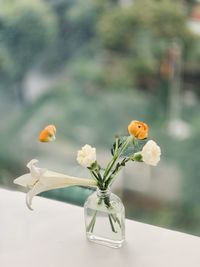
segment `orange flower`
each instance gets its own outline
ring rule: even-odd
[[[55,140],[56,128],[54,125],[50,125],[46,126],[40,133],[39,136],[39,141],[42,142],[49,142]]]
[[[144,139],[148,137],[148,125],[146,123],[135,120],[133,120],[128,126],[128,130],[129,134],[134,136],[135,137],[139,139]]]

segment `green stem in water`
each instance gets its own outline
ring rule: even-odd
[[[115,233],[117,233],[117,231],[116,231],[113,223],[111,214],[107,215],[109,216],[109,219],[112,231]]]
[[[111,227],[111,228],[114,233],[118,233],[117,232],[115,229],[114,224],[117,221],[121,229],[121,225],[119,220],[115,214],[109,213],[108,213],[109,220]],[[108,212],[110,212],[111,209],[112,211],[112,206],[111,206],[109,197],[105,197],[104,200],[105,205],[106,205]],[[114,220],[114,223],[113,222],[112,220]]]
[[[121,229],[121,223],[119,219],[116,214],[111,214],[111,216],[116,224],[116,221]]]
[[[89,224],[86,228],[86,229],[89,233],[90,231],[93,232],[94,227],[96,220],[96,218],[98,210],[95,210],[94,214]],[[100,205],[102,201],[102,199],[99,199],[98,203],[96,204],[99,205]]]
[[[96,210],[89,224],[86,229],[88,232],[93,232],[94,227],[96,220],[96,216],[98,211]]]
[[[119,219],[116,214],[112,214],[108,213],[108,216],[109,221],[111,226],[112,231],[115,233],[117,233],[117,230],[115,228],[114,223],[115,225],[116,221],[121,229],[121,224]],[[95,211],[92,218],[90,222],[86,228],[87,232],[91,232],[91,233],[93,232],[96,221],[96,215],[97,217],[98,210],[95,210]],[[111,206],[109,202],[109,198],[107,196],[104,200],[104,202],[108,210],[108,212],[111,208]],[[98,203],[98,205],[100,205],[102,201],[102,199],[100,199]]]

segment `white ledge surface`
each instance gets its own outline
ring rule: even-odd
[[[25,193],[16,192],[0,189],[0,266],[3,267],[100,267],[157,267],[200,267],[200,238],[193,236],[133,221],[126,220],[126,242],[121,249],[114,249],[91,243],[85,239],[83,208],[78,207],[64,203],[39,197],[35,197],[33,203],[34,211],[29,211],[25,205]]]

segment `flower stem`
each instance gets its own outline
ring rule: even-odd
[[[122,153],[127,147],[130,142],[133,141],[133,137],[131,136],[130,135],[119,150],[118,151],[118,147],[116,150],[114,155],[112,159],[109,163],[104,173],[103,181],[105,185],[105,181],[106,183],[107,181],[111,176],[111,174],[108,178],[108,175],[112,169],[114,165]],[[116,167],[115,168],[116,170]]]
[[[95,210],[94,214],[89,224],[86,228],[87,231],[92,233],[94,229],[95,221],[96,223],[96,218],[98,210]],[[99,199],[98,203],[96,204],[99,205],[100,205],[102,201],[102,199]]]
[[[112,182],[113,182],[116,176],[125,165],[129,160],[129,158],[126,159],[124,159],[121,163],[120,162],[118,166],[116,166],[112,173],[109,175],[105,183],[105,187],[108,187],[111,183]]]
[[[116,231],[113,223],[111,214],[108,215],[111,227],[112,231],[115,233],[117,233],[117,231]]]
[[[104,202],[108,211],[108,217],[111,227],[112,231],[115,233],[117,233],[117,230],[115,228],[115,222],[116,224],[116,221],[121,229],[121,224],[119,219],[116,214],[109,213],[112,208],[110,204],[110,201],[108,197],[107,196],[104,200]],[[86,228],[87,232],[93,233],[94,228],[96,221],[96,217],[98,212],[98,208],[94,213],[92,218],[90,222],[87,226]],[[99,206],[102,202],[102,199],[100,199],[98,203]]]
[[[113,217],[113,219],[115,223],[116,221],[121,229],[121,223],[119,219],[116,214],[111,214],[112,219]]]
[[[86,228],[87,231],[92,233],[94,229],[94,227],[96,220],[96,216],[98,211],[96,209],[95,212],[89,224]]]

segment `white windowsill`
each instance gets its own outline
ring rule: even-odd
[[[200,267],[200,238],[193,236],[129,220],[126,220],[126,242],[121,249],[113,249],[88,242],[85,237],[83,208],[78,207],[64,203],[39,197],[35,197],[33,201],[33,206],[35,210],[32,212],[27,209],[25,205],[25,194],[6,190],[0,188],[0,266],[3,267],[90,267],[133,267]]]

